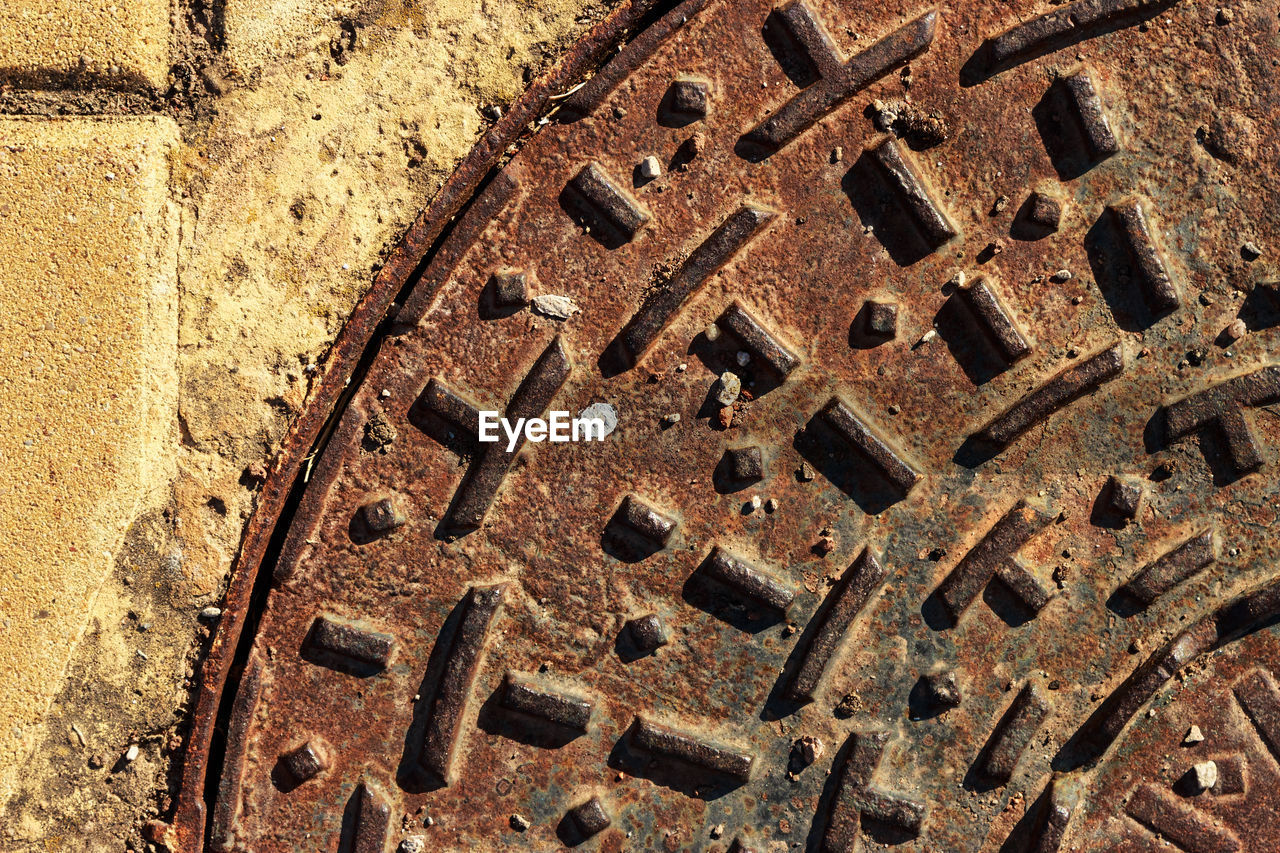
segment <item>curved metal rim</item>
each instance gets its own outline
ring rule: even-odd
[[[171,823],[152,823],[149,836],[173,850],[197,852],[203,851],[206,819],[205,794],[213,736],[261,568],[288,501],[298,482],[305,460],[323,443],[328,427],[366,349],[397,298],[436,248],[440,237],[493,170],[558,97],[603,63],[610,50],[624,42],[658,6],[674,5],[652,0],[634,0],[614,11],[579,40],[556,66],[535,81],[473,148],[396,245],[335,340],[326,357],[326,370],[308,405],[288,433],[267,476],[231,572],[221,620],[214,633],[195,685],[190,731],[185,739],[179,790]]]

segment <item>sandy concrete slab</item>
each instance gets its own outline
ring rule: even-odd
[[[170,30],[170,3],[165,0],[122,0],[103,3],[92,0],[26,0],[5,5],[0,21],[0,73],[29,85],[42,85],[70,76],[160,87],[166,82],[169,66]]]
[[[94,601],[131,522],[149,507],[168,501],[176,451],[177,219],[169,200],[169,163],[178,128],[167,118],[0,120],[0,532],[0,767],[0,791],[8,789],[56,689]]]
[[[226,38],[225,56],[230,68],[246,75],[280,57],[292,54],[308,43],[319,44],[327,40],[333,40],[332,49],[336,55],[350,46],[355,32],[349,24],[344,32],[338,22],[351,21],[362,4],[354,0],[227,0],[223,15]]]

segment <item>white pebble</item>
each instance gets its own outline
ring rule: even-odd
[[[1203,791],[1213,788],[1216,784],[1218,780],[1218,768],[1214,761],[1211,760],[1195,764],[1192,768],[1192,778],[1198,790]]]
[[[565,321],[581,310],[572,300],[567,297],[558,295],[544,295],[535,297],[532,301],[533,310],[542,315]]]
[[[137,759],[139,752],[139,747],[135,744],[131,744],[125,752],[124,757],[125,762],[131,762]]]
[[[737,399],[741,391],[741,380],[737,375],[729,371],[725,371],[718,379],[714,387],[716,401],[722,406],[732,405]]]
[[[654,156],[647,156],[641,163],[639,169],[642,176],[647,179],[651,180],[661,175],[662,171],[659,160]]]
[[[603,421],[605,437],[616,429],[618,422],[618,412],[610,403],[597,402],[590,405],[579,412],[579,418],[586,419],[596,419]]]

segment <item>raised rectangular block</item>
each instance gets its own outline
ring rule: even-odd
[[[165,0],[129,0],[112,4],[83,0],[23,0],[19,3],[6,4],[0,20],[0,78],[25,86],[44,89],[72,78],[78,87],[97,85],[132,88],[165,86],[169,68],[171,4]]]
[[[169,156],[178,136],[175,124],[167,118],[0,120],[0,530],[0,563],[5,569],[0,597],[0,720],[0,795],[10,785],[54,693],[63,686],[62,673],[129,526],[138,516],[167,501],[179,441],[176,419],[177,294],[176,285],[177,219],[168,194]]]

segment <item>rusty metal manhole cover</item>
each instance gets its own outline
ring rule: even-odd
[[[1272,356],[1280,310],[1266,249],[1280,246],[1274,195],[1277,22],[1274,7],[1116,0],[929,8],[913,2],[688,2],[653,18],[485,185],[419,274],[317,462],[279,558],[238,684],[224,699],[227,741],[208,819],[208,847],[217,850],[747,850],[1147,850],[1168,843],[1187,851],[1276,849],[1280,740],[1280,587],[1273,584],[1280,371]],[[477,444],[481,411],[528,418],[608,404],[617,426],[602,442]]]

